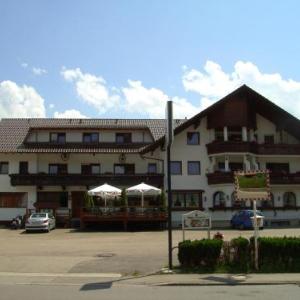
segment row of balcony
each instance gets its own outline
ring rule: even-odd
[[[270,173],[270,184],[276,185],[277,184],[300,184],[300,172],[296,172],[298,173]],[[207,174],[208,184],[233,184],[234,180],[234,173],[232,172],[213,172],[215,173],[211,173]]]
[[[93,186],[100,185],[106,183],[113,185],[124,186],[138,184],[142,182],[155,186],[159,187],[163,186],[163,182],[164,174],[138,174],[120,174],[116,175],[110,174],[93,175],[73,174],[10,174],[11,182],[12,186],[47,186]]]
[[[213,154],[224,153],[252,153],[260,155],[300,155],[300,144],[259,144],[255,142],[238,142],[229,141],[225,142],[214,142],[207,144],[207,151],[209,155]]]

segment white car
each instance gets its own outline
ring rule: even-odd
[[[46,213],[40,212],[42,213],[33,213],[27,220],[25,224],[25,228],[26,232],[33,231],[43,230],[47,232],[51,232],[49,231],[56,228],[56,222],[55,218],[52,213]]]

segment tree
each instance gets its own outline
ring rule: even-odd
[[[165,211],[167,206],[166,203],[166,195],[164,191],[162,189],[160,196],[160,209],[163,211]]]
[[[125,188],[123,188],[121,194],[120,199],[121,197],[121,207],[127,207],[128,205],[128,200]]]
[[[90,208],[94,207],[94,201],[93,197],[86,192],[84,195],[84,200],[85,208]]]

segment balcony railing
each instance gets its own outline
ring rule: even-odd
[[[138,207],[96,207],[92,208],[81,208],[80,218],[84,223],[91,222],[118,221],[122,222],[135,221],[160,221],[165,222],[167,219],[167,213],[158,207],[144,207],[146,208]]]
[[[159,187],[163,187],[163,174],[144,174],[131,174],[117,175],[109,174],[93,175],[71,174],[56,175],[44,174],[10,174],[12,186],[55,186],[94,186],[103,184],[108,183],[114,185],[132,185],[137,184],[141,182],[155,186]]]
[[[207,147],[208,154],[227,153],[251,153],[265,155],[300,155],[300,144],[259,144],[255,142],[237,142],[229,141],[227,142],[213,142],[206,145]]]
[[[270,184],[272,185],[283,184],[283,185],[287,184],[291,185],[296,184],[300,184],[300,174],[299,172],[297,173],[270,173]],[[234,176],[233,172],[214,172],[216,173],[211,173],[207,174],[208,184],[229,184],[234,182]]]

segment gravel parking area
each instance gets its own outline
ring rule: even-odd
[[[167,265],[167,231],[135,232],[113,232],[79,231],[67,229],[57,229],[48,233],[37,233],[27,234],[20,230],[0,229],[0,272],[30,272],[53,273],[64,273],[68,272],[79,273],[109,273],[136,274],[143,274],[157,271],[162,267]],[[266,229],[260,232],[261,236],[300,236],[300,228],[291,228],[287,229]],[[226,240],[229,240],[234,237],[243,236],[248,237],[252,236],[252,231],[222,230]],[[186,231],[186,239],[202,238],[206,236],[206,232],[200,231]],[[173,247],[182,239],[182,232],[179,230],[173,230]],[[175,248],[174,255],[174,264],[177,264],[177,252]],[[212,231],[212,235],[216,232],[217,231]]]

